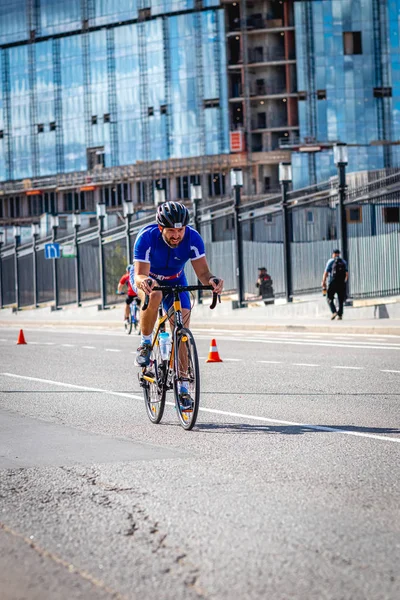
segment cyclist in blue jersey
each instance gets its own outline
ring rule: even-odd
[[[212,285],[214,293],[221,294],[223,287],[223,280],[213,275],[208,265],[205,254],[204,243],[198,232],[188,225],[189,221],[189,213],[186,207],[180,202],[170,201],[162,204],[157,208],[156,223],[144,227],[139,233],[134,246],[134,279],[133,286],[142,301],[147,293],[150,297],[149,305],[146,311],[141,311],[140,322],[142,337],[136,360],[136,364],[141,367],[149,366],[150,359],[153,328],[157,319],[159,304],[163,301],[164,309],[168,312],[173,303],[173,294],[164,295],[159,291],[152,291],[153,286],[174,285],[188,285],[184,270],[185,265],[190,259],[197,277],[203,285]],[[182,312],[184,322],[188,327],[191,307],[189,292],[181,293]]]

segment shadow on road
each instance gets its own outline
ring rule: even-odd
[[[200,430],[207,433],[212,433],[216,431],[224,433],[265,433],[287,435],[299,435],[307,433],[318,433],[322,432],[335,433],[329,429],[336,430],[372,434],[400,434],[400,429],[396,428],[389,428],[366,427],[346,425],[310,425],[309,427],[293,425],[282,426],[278,425],[256,425],[236,423],[206,423],[202,422],[196,424],[196,429]]]
[[[294,392],[290,393],[274,392],[234,392],[236,393],[228,392],[207,392],[201,391],[201,394],[205,396],[208,395],[218,396],[228,395],[232,397],[240,396],[311,396],[326,396],[330,397],[341,396],[368,396],[372,397],[379,396],[400,396],[400,392],[398,393],[388,393],[370,392],[372,391],[364,392],[352,393],[346,392],[342,392],[300,393]]]
[[[234,392],[202,392],[200,393],[204,396],[210,395],[215,396],[224,396],[228,395],[232,397],[251,396],[274,396],[278,397],[287,396],[292,396],[299,397],[306,396],[311,397],[318,396],[322,397],[349,396],[363,396],[376,397],[381,396],[385,397],[394,396],[400,396],[400,392],[398,393],[361,392],[357,393],[341,392],[331,393],[333,392],[321,393],[299,393],[295,392],[291,393],[271,392]],[[29,394],[87,394],[102,393],[107,394],[107,390],[73,390],[69,389],[61,390],[20,390],[0,390],[1,393],[8,394],[20,394],[24,393]],[[134,390],[128,389],[130,390],[109,390],[113,393],[130,394],[142,394],[142,389]]]

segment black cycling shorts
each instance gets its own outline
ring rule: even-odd
[[[125,301],[127,305],[130,305],[133,301],[135,299],[138,306],[140,306],[141,302],[140,298],[137,296],[133,296],[127,295]]]

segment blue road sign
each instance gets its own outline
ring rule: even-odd
[[[45,253],[45,258],[48,259],[56,259],[61,257],[61,253],[60,244],[58,243],[48,243],[44,245]]]

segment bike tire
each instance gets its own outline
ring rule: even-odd
[[[177,415],[181,426],[186,430],[191,430],[194,426],[197,419],[200,402],[200,374],[199,363],[196,345],[192,334],[190,330],[184,328],[176,332],[174,355],[174,378],[173,385]],[[186,354],[188,367],[187,372],[189,383],[189,392],[192,399],[192,409],[188,411],[182,409],[179,400],[179,367],[180,363],[179,356],[180,348],[186,348],[180,351]]]
[[[133,316],[132,314],[133,320],[133,324],[135,331],[137,331],[139,320],[139,310],[137,305],[135,301],[135,305],[133,311]]]
[[[129,322],[125,322],[125,331],[127,335],[130,335],[132,331],[132,315],[130,314],[128,321]]]
[[[143,384],[143,391],[147,416],[154,425],[160,423],[164,413],[166,397],[166,387],[165,383],[168,366],[168,361],[163,361],[161,357],[159,346],[154,346],[152,357],[152,366],[145,369],[146,373],[151,373],[154,377],[155,381],[154,383],[144,380]]]

